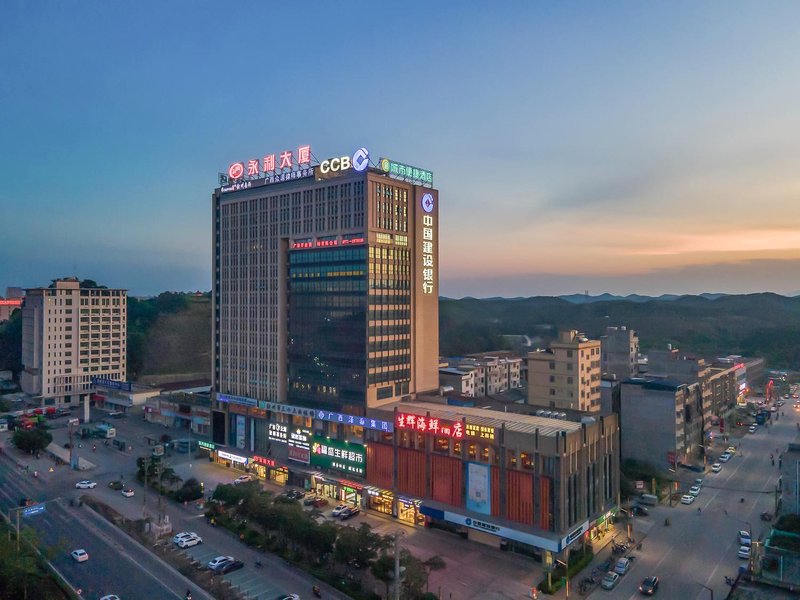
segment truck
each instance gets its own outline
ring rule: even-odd
[[[106,423],[98,425],[95,429],[95,433],[96,437],[107,439],[114,438],[116,437],[116,428]]]

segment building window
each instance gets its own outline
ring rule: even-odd
[[[468,448],[468,459],[472,460],[476,460],[477,459],[477,455],[478,449],[477,444],[473,443],[469,443]]]
[[[556,369],[555,368],[555,361],[550,361],[549,364],[549,368],[552,370]]]
[[[525,469],[533,469],[533,463],[531,454],[526,452],[521,452],[520,457],[521,467]]]
[[[517,459],[516,452],[512,450],[507,450],[507,463],[509,467],[514,468],[516,467],[517,463]]]

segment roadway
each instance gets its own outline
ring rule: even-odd
[[[767,428],[761,425],[755,434],[744,433],[742,438],[731,440],[732,445],[739,445],[739,450],[716,475],[709,470],[704,474],[680,470],[681,491],[685,493],[696,477],[704,477],[703,490],[692,505],[660,506],[651,508],[649,517],[634,519],[634,537],[644,540],[642,550],[631,552],[637,557],[632,567],[612,593],[597,588],[592,595],[632,599],[641,597],[637,587],[646,576],[657,575],[662,579],[657,596],[689,599],[710,598],[709,589],[718,597],[725,597],[730,589],[723,578],[736,576],[739,568],[748,562],[737,557],[739,546],[737,535],[739,530],[751,530],[754,542],[762,541],[769,528],[760,518],[761,512],[775,513],[775,490],[779,475],[777,450],[782,451],[795,436],[799,415],[788,403],[781,409],[785,414]],[[723,451],[725,444],[719,442],[713,452],[716,457]],[[775,466],[770,461],[770,453],[775,454]],[[663,525],[666,518],[671,519],[670,527]]]

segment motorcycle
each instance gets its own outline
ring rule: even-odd
[[[316,598],[321,598],[321,591],[319,587],[315,585],[312,588],[312,592]]]
[[[762,512],[760,516],[761,520],[766,521],[768,522],[772,520],[772,514],[768,512]]]

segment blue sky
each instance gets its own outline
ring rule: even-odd
[[[378,3],[172,2],[31,2],[9,0],[0,8],[0,128],[2,143],[0,207],[4,241],[0,285],[44,286],[54,277],[75,274],[139,294],[210,288],[210,195],[219,172],[232,162],[310,143],[316,157],[337,156],[360,147],[432,170],[441,196],[441,292],[449,296],[526,296],[583,292],[598,293],[800,292],[796,276],[800,262],[800,40],[800,4],[788,2],[607,2]]]

